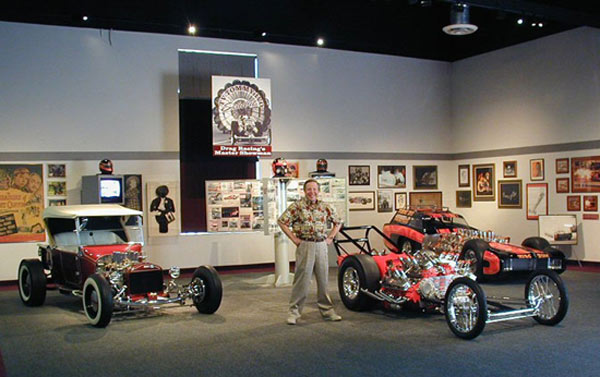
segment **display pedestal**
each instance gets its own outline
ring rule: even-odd
[[[293,278],[293,274],[290,274],[289,264],[288,241],[287,236],[283,233],[279,233],[274,236],[275,246],[275,272],[273,285],[276,287],[289,286],[292,282]]]

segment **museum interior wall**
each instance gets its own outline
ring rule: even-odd
[[[450,64],[424,60],[313,48],[138,33],[94,30],[8,23],[0,23],[0,44],[5,52],[0,70],[2,81],[0,161],[67,164],[67,203],[79,204],[82,175],[96,174],[98,159],[113,158],[116,173],[142,174],[144,181],[179,180],[177,90],[177,49],[257,53],[260,76],[271,78],[273,96],[274,152],[299,163],[301,177],[314,170],[316,158],[325,157],[338,177],[347,177],[348,165],[371,165],[371,185],[350,187],[350,191],[377,191],[376,165],[407,165],[407,188],[394,192],[412,192],[412,165],[437,165],[444,204],[454,210],[458,164],[496,163],[496,179],[502,179],[502,161],[518,160],[518,179],[529,182],[529,159],[544,158],[550,197],[549,213],[566,213],[566,194],[555,193],[554,159],[558,158],[600,155],[600,149],[570,150],[566,147],[551,152],[527,153],[529,147],[550,144],[564,144],[600,139],[597,70],[597,42],[600,35],[597,30],[583,28]],[[219,266],[267,263],[273,262],[273,237],[257,233],[227,233],[148,238],[146,250],[152,260],[163,266],[193,267],[203,263]],[[498,209],[496,202],[474,202],[471,208],[458,208],[474,226],[511,236],[515,242],[537,233],[537,221],[526,220],[525,209]],[[4,262],[0,267],[0,280],[14,280],[20,259],[37,256],[34,243],[0,244]],[[598,221],[582,220],[580,230],[584,241],[566,252],[588,261],[600,261]],[[392,215],[373,211],[351,211],[349,218],[351,226],[366,223],[382,226]],[[523,146],[526,153],[499,152],[456,159],[443,157]],[[270,159],[262,159],[259,166],[263,177],[270,177]]]

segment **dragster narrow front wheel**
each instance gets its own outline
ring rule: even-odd
[[[446,321],[452,332],[458,337],[464,339],[472,339],[478,336],[483,330],[485,326],[487,318],[487,303],[485,294],[479,285],[473,280],[465,277],[461,277],[454,280],[450,285],[446,293],[444,305]]]
[[[563,320],[567,313],[569,302],[566,288],[561,278],[553,271],[539,271],[533,273],[526,284],[525,291],[525,297],[528,307],[536,308],[538,314],[533,318],[539,323],[552,326],[557,324]]]

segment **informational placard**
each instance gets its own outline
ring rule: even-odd
[[[271,97],[270,79],[262,79],[241,77],[219,76],[212,76],[212,109],[213,155],[218,156],[271,156],[272,152]]]
[[[207,228],[209,232],[236,232],[259,231],[263,231],[264,221],[262,183],[258,180],[229,180],[225,181],[206,181]]]
[[[558,245],[562,244],[569,245],[574,245],[578,243],[577,224],[577,216],[568,214],[566,215],[540,215],[538,220],[539,230],[539,236],[547,240],[551,244]]]

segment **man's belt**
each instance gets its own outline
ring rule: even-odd
[[[300,239],[303,241],[310,242],[322,242],[326,240],[326,237],[305,237]]]

